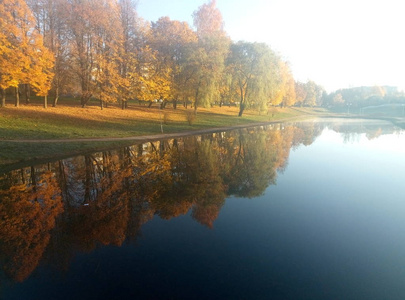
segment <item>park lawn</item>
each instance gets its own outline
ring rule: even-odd
[[[10,105],[0,109],[0,171],[2,166],[36,160],[65,157],[83,152],[117,147],[131,144],[131,141],[89,142],[85,138],[98,138],[125,137],[151,135],[165,133],[172,133],[222,127],[231,127],[237,125],[246,125],[258,122],[266,122],[304,115],[311,115],[313,111],[309,108],[304,111],[292,108],[272,108],[268,114],[259,114],[255,111],[247,110],[242,117],[238,117],[238,108],[225,106],[210,108],[198,108],[196,117],[191,108],[187,109],[179,105],[177,109],[170,107],[162,110],[157,107],[147,108],[146,106],[132,105],[127,109],[123,110],[116,106],[110,106],[102,110],[96,106],[89,106],[85,108],[76,105],[61,105],[44,109],[40,104],[31,104],[29,105],[22,105],[18,108]],[[42,140],[44,139],[54,139],[58,140],[75,139],[83,139],[83,141],[44,143],[20,142],[24,140]],[[9,141],[14,140],[19,142]]]
[[[156,107],[148,108],[144,106],[134,106],[124,110],[114,106],[107,107],[102,110],[98,107],[94,106],[83,108],[72,106],[49,107],[45,109],[40,106],[23,105],[18,108],[11,106],[0,109],[0,140],[52,139],[91,138],[124,137],[146,135],[161,133],[162,128],[164,133],[169,133],[195,130],[205,128],[225,127],[256,122],[264,122],[304,114],[309,114],[309,112],[303,113],[294,109],[284,108],[285,109],[276,108],[273,113],[259,115],[256,111],[246,111],[242,117],[238,117],[238,107],[231,107],[199,108],[190,126],[187,114],[192,114],[193,110],[180,107],[176,109],[168,108],[161,110]]]

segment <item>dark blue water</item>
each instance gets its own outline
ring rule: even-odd
[[[6,269],[1,278],[1,296],[5,299],[405,299],[405,133],[385,123],[366,122],[338,123],[329,121],[288,125],[284,127],[269,128],[246,134],[240,132],[216,139],[197,138],[195,144],[184,140],[184,145],[192,144],[198,148],[181,147],[185,152],[175,154],[169,173],[153,179],[147,186],[132,172],[131,183],[142,187],[140,192],[131,186],[129,217],[123,232],[119,221],[129,214],[121,212],[125,206],[101,205],[101,201],[124,198],[121,190],[108,193],[106,197],[96,187],[87,195],[98,192],[102,196],[87,196],[77,185],[64,199],[64,210],[55,219],[55,224],[49,231],[49,239],[36,267],[21,280],[17,280],[18,272],[6,271],[15,265],[6,263],[15,258],[10,254],[1,257]],[[203,173],[182,171],[181,165],[206,167]],[[73,178],[86,173],[77,166],[63,172]],[[105,171],[104,176],[114,178],[119,171],[113,168],[112,175]],[[220,192],[206,191],[211,187],[225,191],[223,200]],[[232,158],[227,162],[225,149],[232,149]],[[243,161],[235,159],[242,147],[244,151]],[[249,154],[262,155],[262,160],[251,159]],[[136,234],[128,233],[136,222]],[[246,173],[238,172],[236,168],[247,168]],[[248,189],[247,198],[239,196]],[[59,167],[52,168],[55,177]],[[174,153],[161,148],[161,153]],[[261,182],[268,183],[262,191]],[[158,191],[169,182],[162,193]],[[240,179],[229,178],[231,173]],[[188,181],[195,175],[196,182]],[[71,166],[73,159],[64,165]],[[94,185],[102,179],[93,180]]]

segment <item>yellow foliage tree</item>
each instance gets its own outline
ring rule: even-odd
[[[278,62],[278,73],[277,80],[278,86],[270,102],[274,105],[290,106],[294,104],[296,100],[295,89],[295,82],[291,71],[289,66],[287,62],[280,60]]]
[[[19,107],[19,98],[18,87],[20,83],[27,81],[26,77],[30,68],[30,60],[26,50],[29,45],[28,41],[32,35],[35,35],[35,22],[30,10],[24,1],[20,0],[4,0],[0,2],[0,88],[4,90],[9,87],[16,87],[16,100],[15,105]],[[5,105],[5,95],[3,91],[2,107]]]
[[[24,1],[20,0],[5,0],[0,2],[0,84],[0,88],[4,90],[9,87],[16,87],[16,100],[15,105],[19,107],[19,95],[18,90],[19,84],[25,83],[33,85],[38,94],[46,96],[50,88],[50,83],[53,76],[51,70],[53,66],[53,55],[44,47],[42,37],[35,28],[35,20],[31,11]],[[5,105],[5,99],[2,99],[2,106]]]
[[[166,90],[163,94],[167,94],[167,99],[162,99],[165,100],[172,100],[175,108],[177,99],[183,95],[182,90],[183,90],[180,63],[181,60],[184,56],[185,49],[188,44],[195,42],[197,39],[195,34],[186,22],[174,21],[167,17],[162,17],[157,22],[153,22],[149,36],[149,44],[156,52],[156,69],[158,70],[161,87]],[[163,108],[166,101],[162,103]]]
[[[29,74],[29,84],[31,85],[38,96],[44,96],[44,108],[47,108],[47,99],[48,93],[51,88],[52,84],[52,80],[54,76],[53,70],[54,62],[54,56],[47,48],[43,46],[42,39],[40,35],[35,41],[34,47],[30,49],[32,53],[30,54],[31,62],[31,68]]]
[[[147,44],[140,52],[138,56],[138,68],[131,72],[132,84],[135,88],[138,99],[149,101],[151,106],[154,100],[161,99],[167,99],[170,94],[170,85],[171,69],[166,66],[160,65],[157,56],[157,51],[154,50]]]
[[[122,28],[122,24],[120,20],[120,8],[116,1],[110,0],[103,2],[98,8],[98,17],[94,20],[94,24],[95,56],[93,75],[96,83],[95,95],[100,101],[102,109],[104,103],[108,103],[117,102],[120,97],[121,91],[127,88],[129,84],[126,78],[120,72],[119,68],[121,64],[124,51],[124,38]]]

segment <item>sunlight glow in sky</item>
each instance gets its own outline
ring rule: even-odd
[[[336,1],[314,0],[217,0],[217,5],[223,16],[226,31],[233,41],[243,40],[253,42],[265,42],[282,55],[290,64],[296,79],[302,81],[312,80],[321,85],[329,92],[341,88],[365,85],[386,85],[397,86],[401,89],[405,89],[405,37],[403,33],[405,26],[402,1],[394,0],[342,0]],[[168,16],[174,20],[186,21],[192,26],[192,13],[207,0],[138,0],[138,14],[148,21],[155,21],[162,16]]]

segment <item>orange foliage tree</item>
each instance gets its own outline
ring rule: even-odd
[[[14,87],[16,90],[16,97],[15,106],[19,106],[19,94],[18,89],[20,84],[33,84],[37,92],[41,95],[47,95],[53,75],[52,71],[53,63],[53,55],[43,45],[42,37],[36,29],[36,23],[32,13],[25,1],[19,0],[5,0],[0,2],[0,88],[4,90],[9,87]],[[2,101],[2,106],[6,105],[4,97]]]

